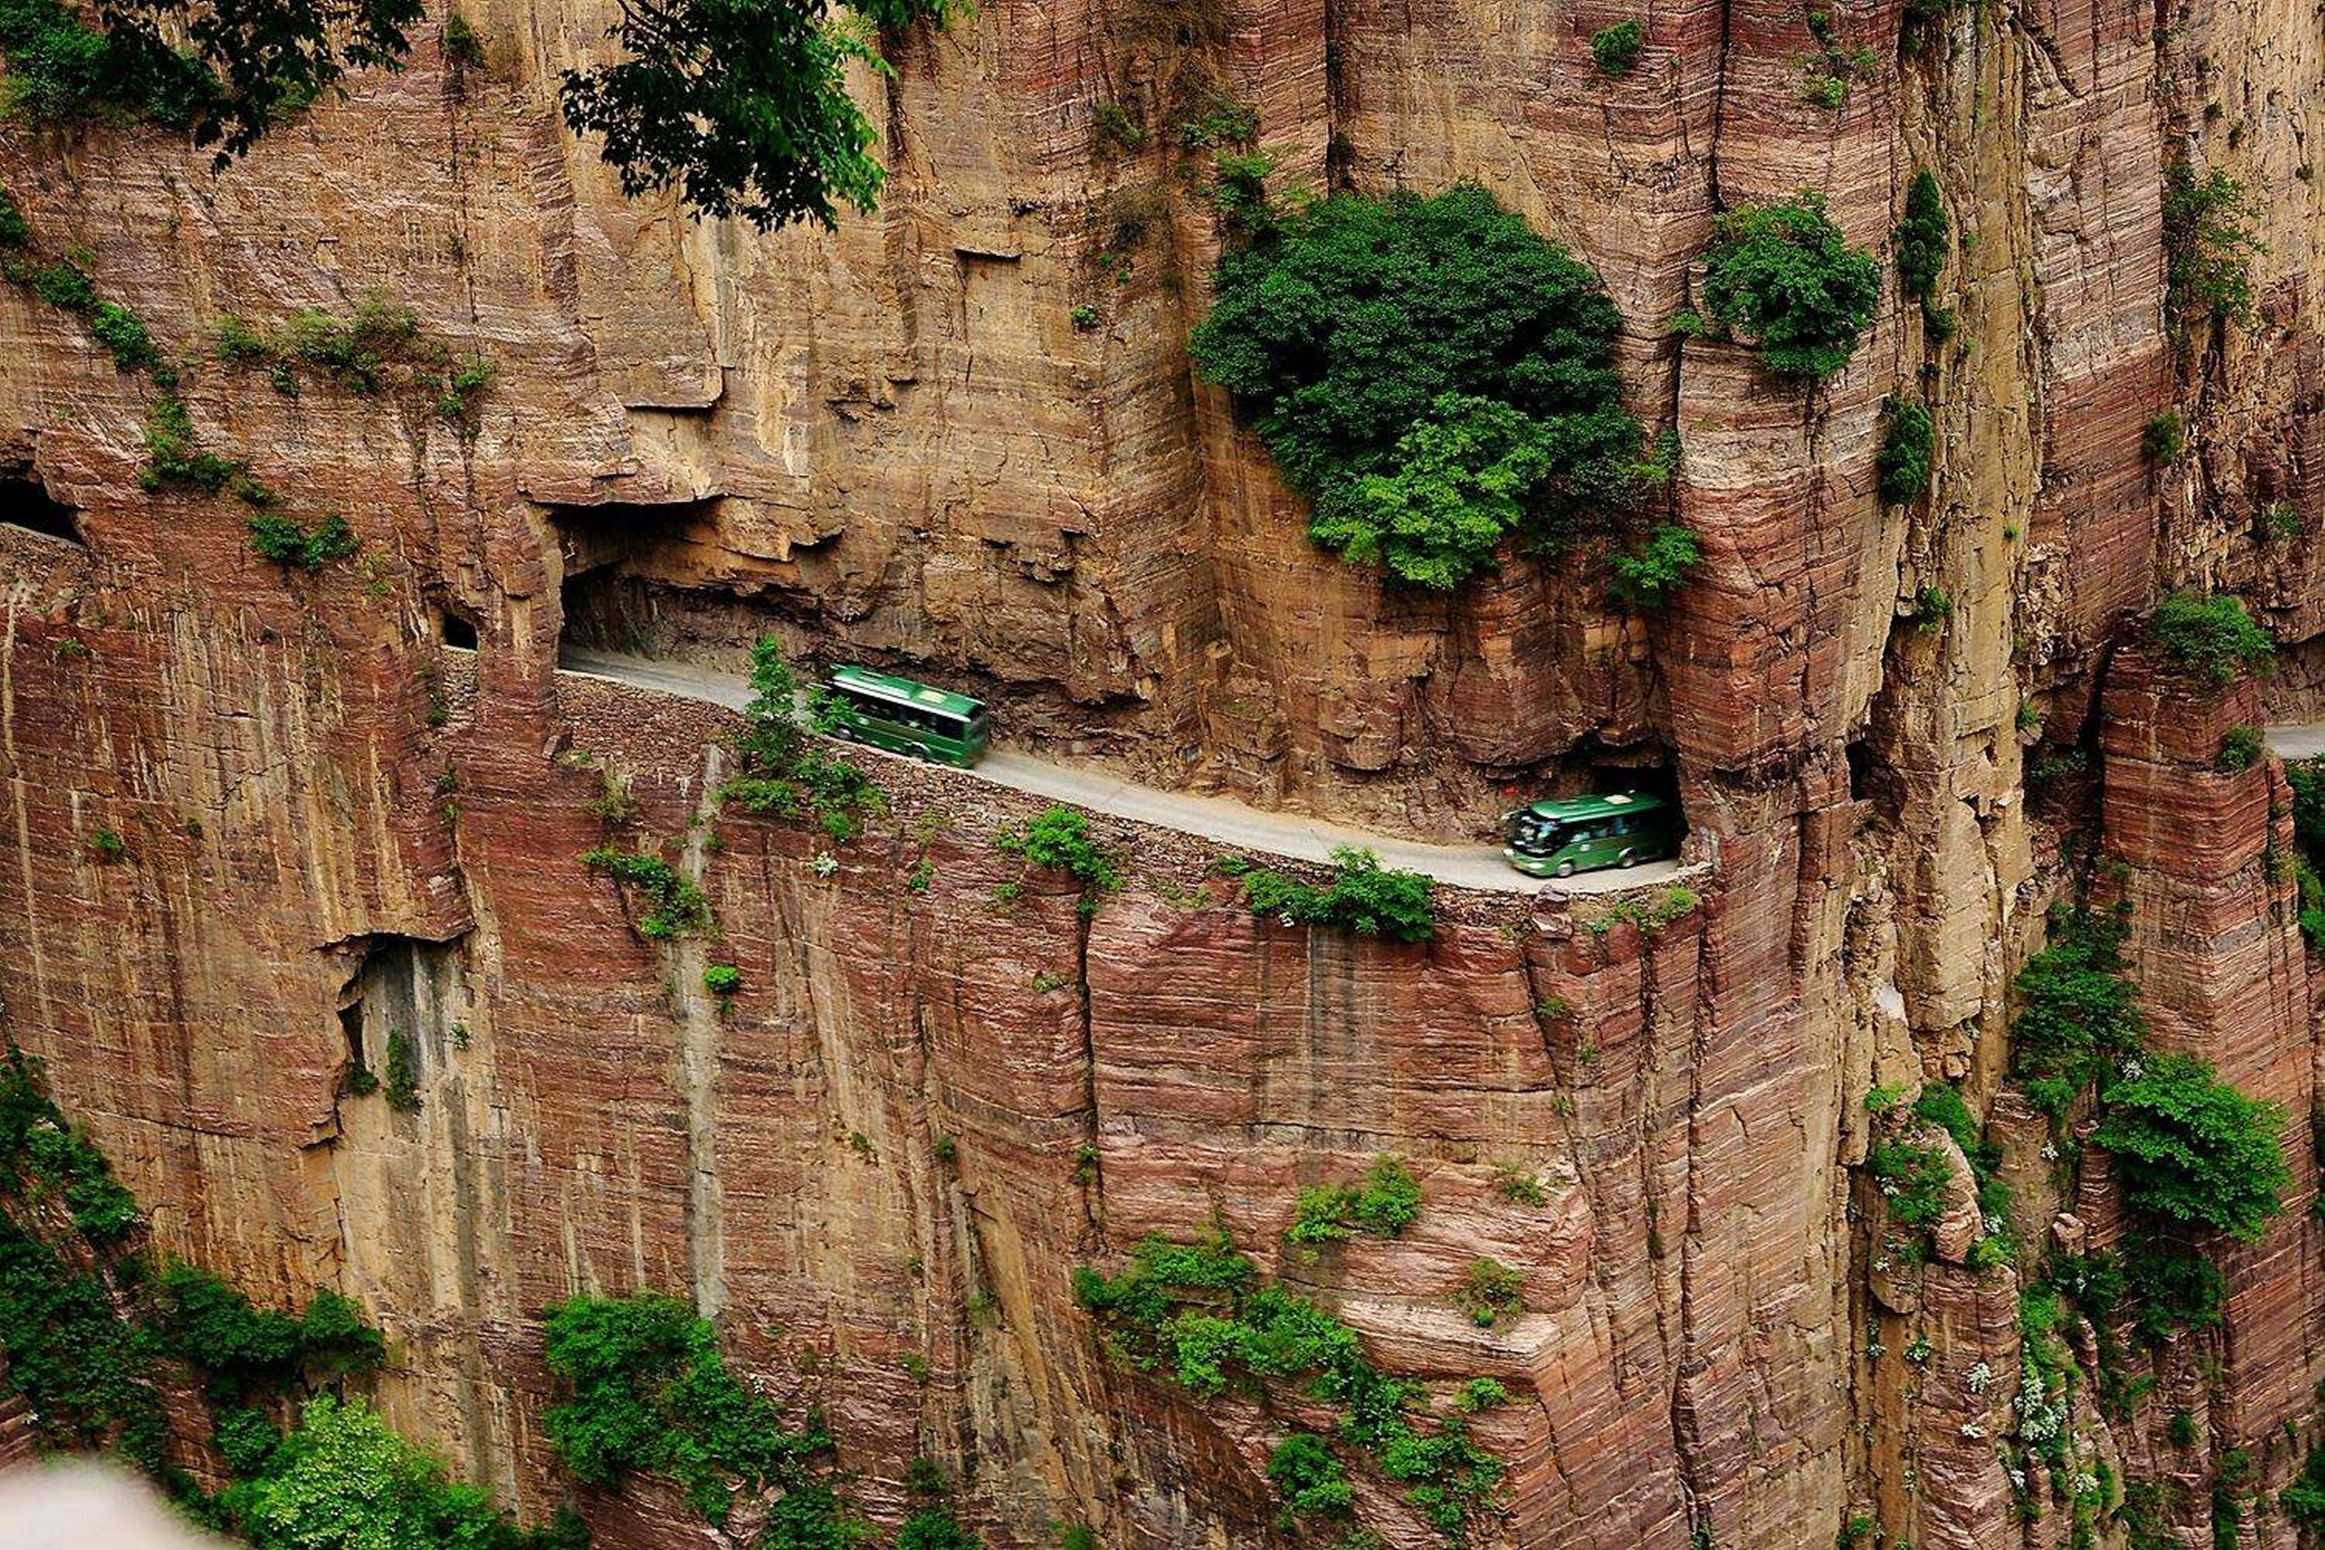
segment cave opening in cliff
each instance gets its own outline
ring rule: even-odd
[[[439,633],[442,644],[450,648],[472,651],[478,649],[478,632],[475,622],[451,607],[444,607],[439,614]]]
[[[76,510],[53,499],[39,479],[21,473],[0,477],[0,524],[78,545],[86,543],[79,530]]]

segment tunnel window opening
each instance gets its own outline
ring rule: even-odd
[[[351,1073],[369,1071],[363,1044],[364,1012],[362,1001],[359,997],[339,1010],[338,1019],[347,1048]]]
[[[450,648],[471,651],[478,650],[478,632],[475,623],[460,613],[450,608],[444,608],[439,614],[439,633],[442,644]]]
[[[0,477],[0,524],[85,547],[74,509],[55,500],[38,479],[22,476]]]

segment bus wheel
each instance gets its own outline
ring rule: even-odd
[[[1635,865],[1637,858],[1631,850],[1625,850],[1621,855],[1618,865],[1623,869],[1629,869]]]
[[[1555,875],[1561,878],[1571,877],[1574,873],[1575,867],[1572,859],[1567,859],[1558,865]]]

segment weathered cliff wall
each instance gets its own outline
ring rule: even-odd
[[[139,489],[148,388],[22,287],[0,287],[0,459],[76,510],[83,546],[0,527],[7,604],[0,636],[0,1008],[156,1211],[160,1237],[262,1290],[341,1284],[402,1341],[390,1409],[519,1501],[556,1493],[539,1434],[538,1310],[576,1288],[689,1287],[756,1372],[825,1399],[868,1502],[892,1517],[914,1456],[974,1467],[969,1513],[1007,1544],[1086,1518],[1122,1544],[1263,1544],[1273,1532],[1256,1415],[1196,1408],[1104,1361],[1066,1286],[1071,1265],[1219,1217],[1256,1256],[1339,1307],[1393,1371],[1502,1377],[1523,1401],[1485,1426],[1513,1467],[1511,1544],[1823,1545],[1860,1510],[1915,1544],[2065,1543],[2062,1515],[2020,1526],[1995,1449],[2018,1360],[2012,1277],[1943,1258],[1901,1285],[1860,1228],[1868,1085],[1954,1079],[1984,1108],[2007,1070],[2008,986],[2061,882],[2060,826],[2101,833],[2158,1033],[2306,1119],[2313,1039],[2274,776],[2209,772],[2223,727],[2265,718],[2110,665],[2110,645],[2167,583],[2241,588],[2295,656],[2320,627],[2316,240],[2325,30],[2307,7],[1991,6],[1909,25],[1890,4],[1839,12],[1842,34],[1875,49],[1836,112],[1802,100],[1806,9],[1756,2],[1647,10],[1648,52],[1628,79],[1597,75],[1586,42],[1616,11],[1496,7],[992,5],[870,79],[893,176],[879,215],[763,239],[630,201],[558,127],[549,91],[610,13],[475,7],[485,63],[364,77],[224,175],[149,133],[0,133],[0,175],[39,233],[188,356],[223,311],[262,321],[383,291],[499,370],[472,436],[411,405],[202,365],[185,389],[201,436],[363,540],[352,562],[296,576],[251,555],[232,502]],[[1707,560],[1668,614],[1614,617],[1589,567],[1521,559],[1450,600],[1405,597],[1306,543],[1301,508],[1184,357],[1219,234],[1176,116],[1215,88],[1252,106],[1288,177],[1373,191],[1476,178],[1596,267],[1621,310],[1633,407],[1682,437],[1676,504]],[[695,825],[725,724],[552,673],[568,611],[693,653],[728,656],[759,630],[985,687],[1023,733],[1159,784],[1199,783],[1443,838],[1473,835],[1504,779],[1666,755],[1721,864],[1704,910],[1652,934],[1476,900],[1426,949],[1288,932],[1205,896],[1200,844],[1140,835],[1138,876],[1084,928],[1053,878],[997,910],[994,792],[887,770],[898,810],[821,877],[804,832],[730,817]],[[1943,342],[1893,284],[1849,371],[1813,392],[1766,376],[1743,348],[1668,333],[1717,210],[1815,185],[1855,241],[1881,246],[1915,167],[1938,173],[1960,241],[1941,288],[1959,329]],[[2178,1479],[2177,1530],[2208,1523],[2207,1460],[2241,1446],[2280,1484],[2317,1375],[2307,1145],[2295,1220],[2235,1259],[2226,1332],[2158,1359],[2158,1398],[2104,1435],[2119,1472]],[[2164,314],[2163,166],[2188,155],[2265,191],[2255,324],[2175,341]],[[600,766],[632,780],[643,834],[686,843],[725,940],[653,948],[574,858],[600,838]],[[1387,1149],[1412,1159],[1428,1205],[1407,1239],[1275,1266],[1296,1189]],[[1881,402],[1920,391],[1940,426],[1934,494],[1908,509],[1875,498]],[[426,1082],[417,1116],[337,1096],[353,1038],[417,1037]],[[1526,1272],[1527,1316],[1479,1332],[1449,1298],[1479,1252]],[[2095,806],[2064,782],[2037,817],[2021,765],[2040,746],[2103,753]],[[591,1504],[605,1544],[669,1543],[686,1530],[650,1493]],[[2115,1228],[2103,1178],[2072,1202],[2023,1188],[2029,1244],[2070,1208],[2100,1245]],[[2203,1448],[2165,1459],[2157,1432],[2218,1357]],[[2197,454],[2159,468],[2140,449],[2150,417],[2177,405]],[[2002,1097],[2012,1168],[2041,1176],[2039,1122]],[[746,972],[730,1014],[694,989],[713,950]],[[1553,1198],[1525,1209],[1494,1190],[1500,1167],[1538,1170]],[[477,624],[475,665],[435,643],[447,607]],[[1392,1499],[1366,1499],[1393,1544],[1430,1542]],[[1134,111],[1146,141],[1108,149],[1098,104]],[[1923,1332],[1926,1367],[1863,1354]]]

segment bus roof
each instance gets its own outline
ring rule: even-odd
[[[835,667],[829,679],[835,688],[890,702],[909,704],[931,711],[969,720],[984,709],[982,701],[900,677],[881,673],[853,664]]]
[[[1580,822],[1618,815],[1659,812],[1668,805],[1661,797],[1636,791],[1536,801],[1527,810],[1535,816],[1563,823]]]

